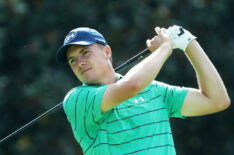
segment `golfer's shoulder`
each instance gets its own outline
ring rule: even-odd
[[[80,86],[73,88],[66,94],[65,99],[70,97],[74,97],[78,95],[80,96],[80,97],[89,95],[90,96],[97,94],[97,92],[98,92],[102,89],[106,89],[104,87],[106,86],[104,85],[84,85]]]
[[[79,89],[79,87],[75,87],[75,88],[70,89],[65,96],[64,101],[68,99],[70,97],[77,93],[77,92]]]
[[[159,81],[154,80],[151,84],[151,88],[150,86],[151,90],[152,90],[163,93],[166,91],[170,90],[174,87],[172,85]]]
[[[156,86],[155,87],[160,89],[161,88],[169,87],[170,85],[166,83],[159,81],[153,80],[151,83],[152,86]]]

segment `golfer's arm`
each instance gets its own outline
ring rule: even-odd
[[[226,109],[230,104],[230,100],[223,82],[219,74],[212,63],[199,44],[196,40],[193,40],[188,46],[186,50],[186,54],[194,68],[196,72],[199,89],[189,89],[187,96],[186,96],[184,104],[181,111],[182,115],[187,116],[195,116],[208,114],[217,112]]]
[[[130,70],[127,73],[122,79],[117,82],[113,84],[109,85],[104,93],[101,106],[101,111],[103,112],[107,111],[111,109],[115,106],[128,99],[136,95],[152,82],[155,78],[159,72],[164,63],[170,55],[171,53],[171,48],[169,44],[165,43],[164,43],[154,52],[138,64],[136,65]]]

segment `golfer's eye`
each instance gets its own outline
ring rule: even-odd
[[[75,64],[76,59],[74,58],[73,58],[69,60],[69,64],[71,65]]]
[[[88,54],[88,51],[86,50],[82,52],[82,55],[85,56]]]

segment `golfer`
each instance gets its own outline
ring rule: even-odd
[[[156,29],[157,35],[153,38],[147,41],[147,46],[150,50],[151,54],[132,68],[123,76],[115,73],[111,61],[112,51],[101,33],[93,29],[84,27],[72,30],[66,37],[64,41],[64,45],[59,49],[56,56],[59,63],[68,63],[76,76],[83,84],[70,90],[65,97],[63,104],[64,110],[71,125],[75,138],[80,145],[84,154],[91,155],[121,155],[126,154],[149,155],[176,155],[169,118],[174,117],[183,118],[187,117],[204,115],[218,112],[224,110],[231,104],[226,89],[220,76],[211,62],[192,34],[188,31],[178,26],[172,26],[167,29],[161,28]],[[176,48],[183,50],[191,63],[196,73],[199,89],[181,87],[173,86],[160,82],[154,80],[157,76],[163,65]]]

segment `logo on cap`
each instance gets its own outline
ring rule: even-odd
[[[67,35],[65,39],[64,44],[66,44],[71,41],[76,37],[76,32],[72,31],[74,32],[71,32]]]

